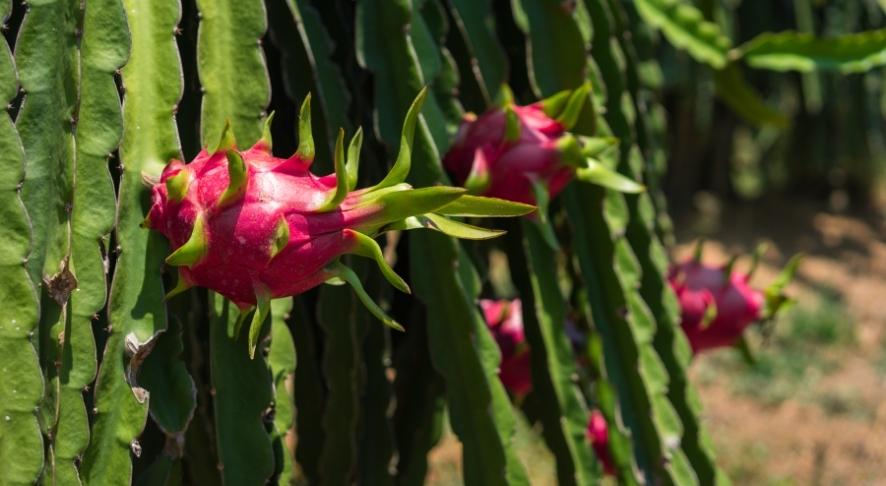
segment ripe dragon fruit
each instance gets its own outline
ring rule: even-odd
[[[586,432],[596,456],[601,463],[607,475],[615,475],[615,470],[614,464],[609,449],[609,442],[608,427],[605,418],[599,410],[594,410],[590,414]]]
[[[467,114],[458,132],[454,143],[444,158],[443,164],[453,175],[457,183],[464,185],[472,193],[532,204],[538,204],[541,212],[546,201],[560,193],[574,177],[626,192],[640,192],[643,187],[611,170],[594,158],[609,149],[617,140],[609,138],[578,137],[566,131],[577,123],[581,111],[588,101],[590,89],[587,84],[573,91],[565,91],[545,100],[522,107],[508,102],[481,115]]]
[[[253,351],[271,299],[295,295],[326,282],[349,282],[360,299],[375,316],[392,327],[401,328],[366,293],[354,272],[338,260],[342,255],[351,254],[375,259],[385,278],[400,291],[409,292],[408,286],[387,263],[374,236],[387,230],[428,228],[459,237],[485,239],[501,233],[454,221],[446,216],[495,214],[518,216],[534,209],[530,206],[466,195],[464,189],[449,187],[414,188],[403,182],[408,174],[414,128],[425,94],[423,90],[410,108],[403,126],[400,151],[393,169],[378,185],[355,191],[362,132],[358,131],[350,143],[345,161],[343,130],[339,134],[334,155],[336,173],[318,178],[309,171],[314,154],[310,117],[310,97],[303,103],[299,125],[299,147],[296,154],[284,160],[270,154],[269,118],[263,138],[248,150],[239,151],[228,127],[217,147],[203,151],[188,165],[173,159],[152,189],[152,204],[144,225],[165,235],[174,251],[165,259],[168,264],[179,267],[179,281],[170,296],[194,286],[208,287],[231,300],[241,309],[240,326],[251,309],[256,306],[249,333],[250,355]]]
[[[500,367],[500,378],[504,386],[511,394],[519,397],[527,395],[532,390],[530,353],[524,336],[521,302],[518,298],[512,301],[481,299],[480,303],[487,325],[490,329],[502,353],[502,359]]]
[[[801,256],[794,257],[776,281],[764,291],[753,288],[749,283],[762,250],[758,250],[750,271],[745,273],[733,270],[735,259],[723,266],[709,266],[701,263],[700,245],[695,257],[671,268],[668,277],[669,284],[676,293],[681,309],[681,325],[686,334],[694,353],[732,345],[739,341],[745,329],[753,323],[773,317],[780,307],[788,301],[783,292],[784,288],[794,275]]]

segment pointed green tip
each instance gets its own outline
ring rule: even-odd
[[[472,166],[469,174],[464,184],[466,189],[472,194],[478,195],[484,193],[488,188],[491,183],[491,176],[489,168],[489,164],[484,151],[482,148],[478,148],[475,152]]]
[[[705,240],[706,242],[705,238],[701,237],[697,241],[693,251],[693,261],[698,264],[702,263]]]
[[[315,146],[312,133],[311,104],[311,95],[309,92],[303,102],[300,110],[298,128],[299,143],[296,154],[304,161],[309,162],[313,161],[315,156]]]
[[[572,90],[564,90],[542,100],[541,103],[542,109],[547,116],[554,119],[558,118],[565,108],[572,93]]]
[[[394,165],[382,181],[375,186],[372,190],[380,189],[392,186],[405,181],[411,169],[411,160],[412,148],[414,139],[415,127],[428,91],[428,87],[424,86],[420,91],[412,103],[408,111],[403,123],[399,153]]]
[[[235,150],[229,150],[226,152],[229,181],[228,186],[220,197],[216,207],[222,208],[237,200],[246,192],[247,180],[247,167],[241,155]]]
[[[250,359],[254,359],[258,341],[261,334],[262,328],[270,312],[270,293],[264,289],[256,289],[256,301],[257,299],[256,310],[250,324],[248,339],[248,349]]]
[[[175,175],[167,179],[165,183],[167,191],[167,196],[170,201],[177,203],[182,201],[186,196],[189,186],[190,180],[189,175],[189,171],[183,169]]]
[[[576,178],[582,181],[594,184],[623,193],[635,194],[644,192],[646,189],[644,185],[638,183],[607,167],[602,163],[593,159],[589,158],[586,161],[586,167],[581,168],[576,171]]]
[[[383,252],[379,244],[372,238],[360,232],[348,229],[344,229],[345,236],[353,238],[355,245],[351,252],[353,254],[369,258],[374,260],[378,266],[386,280],[399,290],[410,295],[411,291],[408,285],[393,269],[384,258]]]
[[[365,290],[358,276],[350,268],[339,262],[337,262],[328,270],[332,273],[346,282],[351,286],[361,303],[378,319],[387,326],[399,331],[405,331],[405,329],[385,312],[368,294]]]
[[[585,81],[580,87],[573,91],[568,100],[564,109],[556,119],[559,122],[567,129],[571,129],[577,123],[582,110],[589,100],[590,90],[590,84]]]
[[[263,150],[269,152],[273,149],[272,130],[272,124],[275,114],[273,110],[265,119],[263,124],[262,135],[258,142]]]
[[[208,243],[204,228],[204,218],[202,214],[198,214],[195,220],[191,235],[187,241],[166,258],[166,263],[175,266],[192,266],[200,262],[205,255],[208,249]]]
[[[359,172],[360,152],[362,147],[363,137],[363,132],[362,127],[359,127],[350,142],[347,153],[347,160],[346,169],[348,185],[348,190],[353,190],[356,188],[358,179]]]
[[[340,128],[336,143],[334,155],[334,161],[336,180],[336,187],[325,203],[316,210],[318,212],[327,212],[335,210],[344,200],[348,192],[349,183],[346,165],[345,165],[344,142],[344,129]]]
[[[495,100],[494,101],[495,105],[501,108],[506,108],[514,104],[514,97],[513,92],[508,84],[504,83],[501,86]]]
[[[277,223],[271,244],[270,259],[274,258],[288,245],[290,238],[290,227],[285,217],[281,217],[281,220]]]
[[[520,120],[512,106],[506,106],[505,111],[506,122],[505,129],[505,133],[504,137],[506,142],[515,142],[519,140],[521,135],[521,125]]]
[[[236,149],[236,141],[233,128],[230,119],[226,119],[224,127],[222,131],[218,142],[214,148],[208,152],[215,153],[219,151],[226,151]]]

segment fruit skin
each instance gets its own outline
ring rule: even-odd
[[[733,345],[749,325],[762,318],[765,299],[763,292],[749,286],[749,275],[735,271],[731,271],[726,267],[707,266],[693,259],[674,266],[669,273],[668,281],[677,295],[681,309],[681,324],[695,353]]]
[[[258,291],[268,291],[272,298],[298,294],[326,281],[332,275],[323,268],[336,258],[354,249],[356,236],[348,229],[360,231],[383,220],[380,206],[361,203],[361,191],[351,193],[339,207],[332,211],[321,213],[316,211],[336,190],[336,175],[317,177],[308,171],[310,163],[297,155],[287,159],[276,158],[257,144],[250,149],[239,153],[247,168],[245,191],[236,202],[226,205],[217,204],[230,183],[227,154],[221,150],[211,154],[203,149],[189,165],[173,160],[163,171],[160,181],[152,189],[152,206],[147,219],[149,228],[159,231],[169,239],[172,248],[179,248],[190,238],[198,216],[202,217],[207,251],[195,264],[181,267],[180,274],[188,283],[211,288],[242,307],[255,305]],[[182,201],[171,200],[166,182],[175,176],[188,178],[187,191]],[[278,241],[277,232],[282,233],[286,241]],[[281,231],[277,225],[286,225],[288,231]]]
[[[593,410],[589,417],[587,428],[587,436],[590,441],[596,456],[603,466],[605,474],[610,475],[615,475],[615,468],[609,450],[609,443],[607,423],[602,413],[598,410]]]
[[[526,106],[511,105],[504,108],[495,108],[479,116],[467,115],[460,126],[453,145],[443,159],[443,164],[452,174],[456,182],[481,195],[531,204],[536,203],[532,185],[535,180],[545,185],[551,198],[559,194],[574,177],[575,167],[566,163],[556,143],[567,133],[566,125],[546,115],[542,101]],[[519,129],[511,129],[511,140],[508,131],[508,117],[518,122]],[[481,183],[474,187],[469,180],[472,176]]]
[[[500,367],[500,378],[504,386],[513,396],[526,396],[532,389],[530,352],[525,337],[523,325],[521,300],[517,299],[511,301],[482,299],[480,303],[487,325],[490,329],[502,353],[502,359]]]

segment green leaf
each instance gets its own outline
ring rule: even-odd
[[[311,104],[311,96],[309,92],[301,104],[298,122],[298,137],[299,143],[296,153],[303,161],[313,161],[315,154],[315,148],[312,129]]]
[[[533,194],[535,198],[538,209],[535,214],[537,218],[536,226],[545,241],[552,249],[559,250],[559,243],[548,213],[549,210],[550,196],[547,188],[542,181],[532,180],[532,186]]]
[[[250,359],[254,359],[258,342],[263,330],[264,325],[270,314],[270,308],[271,298],[269,292],[264,289],[256,289],[256,298],[257,302],[255,311],[250,324],[248,336],[248,351]]]
[[[751,67],[778,71],[791,71],[812,72],[817,70],[824,71],[836,71],[842,73],[854,73],[865,72],[877,67],[886,65],[886,28],[828,38],[817,38],[810,34],[791,31],[761,34],[735,49],[729,56],[733,59],[746,61]]]
[[[435,210],[436,213],[449,216],[474,217],[514,217],[521,216],[532,213],[536,208],[532,205],[510,201],[505,199],[485,197],[469,195],[463,195],[457,199]]]
[[[174,266],[192,266],[198,264],[203,258],[208,250],[208,239],[205,228],[205,218],[202,214],[198,214],[195,218],[191,234],[188,240],[173,252],[165,258],[167,264]]]
[[[613,170],[610,169],[600,162],[588,157],[586,167],[577,170],[576,177],[579,180],[624,193],[639,193],[645,191],[645,187]]]
[[[411,165],[411,161],[412,147],[414,139],[415,127],[427,94],[427,87],[421,89],[418,94],[410,106],[403,123],[402,133],[400,139],[400,147],[397,158],[394,165],[382,181],[377,184],[373,189],[380,189],[390,187],[405,181],[409,173]]]
[[[385,325],[399,331],[404,331],[404,328],[386,313],[368,294],[364,288],[359,278],[353,270],[341,263],[337,263],[330,267],[330,272],[342,279],[350,285],[358,298],[369,311],[373,315]]]
[[[357,185],[359,172],[360,154],[363,138],[363,132],[362,127],[359,127],[350,142],[347,153],[347,161],[346,170],[349,190],[354,190]]]
[[[722,69],[715,71],[714,76],[716,94],[725,104],[744,120],[758,126],[769,125],[779,128],[787,128],[790,124],[790,120],[782,113],[767,105],[760,95],[744,78],[738,65],[731,63]]]
[[[401,222],[394,224],[384,229],[397,230],[428,229],[434,230],[458,239],[481,240],[494,238],[506,233],[502,230],[492,230],[463,223],[441,216],[430,213],[424,215],[416,216],[407,218]]]
[[[334,162],[336,181],[336,188],[329,196],[328,200],[321,205],[316,211],[321,212],[328,212],[337,209],[344,200],[348,193],[349,181],[349,175],[347,171],[344,148],[344,130],[340,129],[335,145],[334,156]]]
[[[355,246],[350,253],[372,259],[375,261],[386,280],[397,289],[405,293],[411,293],[409,287],[403,279],[398,275],[395,272],[387,262],[380,246],[374,239],[357,231],[346,229],[342,233],[345,238],[353,238],[355,242]]]
[[[226,153],[229,182],[227,187],[220,197],[217,204],[217,208],[223,208],[240,198],[245,194],[247,187],[247,168],[241,155],[235,150],[228,150]]]
[[[698,61],[719,69],[726,66],[728,52],[731,47],[731,41],[721,30],[718,25],[705,19],[701,11],[690,3],[679,0],[637,0],[635,4],[638,11],[644,20],[662,31],[668,41],[678,48],[686,50],[690,55]]]

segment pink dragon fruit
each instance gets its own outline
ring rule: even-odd
[[[730,346],[734,344],[750,324],[762,318],[765,300],[764,293],[749,286],[749,275],[731,270],[731,265],[724,267],[705,266],[699,261],[693,259],[675,266],[671,269],[668,279],[679,300],[681,308],[681,324],[695,353],[719,347]]]
[[[250,354],[254,349],[261,325],[267,315],[270,299],[295,295],[328,281],[345,281],[351,285],[368,309],[386,324],[400,328],[366,293],[353,271],[337,260],[343,255],[352,254],[374,259],[389,282],[406,293],[410,288],[386,262],[373,236],[389,229],[431,228],[458,237],[488,238],[500,234],[451,220],[445,215],[496,213],[526,214],[532,207],[481,198],[464,198],[466,190],[452,187],[414,188],[403,182],[408,172],[414,127],[426,92],[422,91],[411,107],[404,124],[400,153],[390,173],[377,186],[355,191],[362,132],[358,131],[352,139],[345,162],[343,131],[339,133],[335,154],[336,173],[319,178],[309,171],[314,153],[311,131],[309,98],[303,103],[299,126],[300,140],[298,152],[288,159],[275,158],[270,152],[271,144],[266,125],[265,136],[249,150],[238,151],[228,128],[216,148],[204,150],[188,165],[176,160],[169,163],[152,189],[152,206],[144,224],[166,236],[174,250],[166,259],[168,264],[179,267],[179,283],[170,296],[194,286],[208,287],[231,300],[241,309],[241,323],[252,307],[257,306],[250,329]]]
[[[614,475],[615,471],[614,463],[609,450],[609,440],[607,423],[602,413],[598,410],[593,410],[590,415],[587,427],[587,436],[590,441],[596,456],[603,466],[605,474]]]
[[[444,165],[453,175],[456,181],[473,193],[542,206],[546,200],[559,194],[574,177],[628,192],[642,191],[642,186],[612,171],[592,158],[611,146],[615,139],[580,137],[584,143],[566,131],[576,123],[582,109],[588,100],[589,86],[585,85],[574,91],[565,91],[545,100],[526,106],[520,106],[507,102],[504,107],[492,109],[478,117],[470,113],[466,115],[453,144],[443,160]]]
[[[532,390],[530,353],[524,336],[521,302],[518,298],[512,301],[481,299],[480,303],[487,325],[490,329],[502,353],[502,361],[500,367],[500,378],[507,391],[516,396],[524,396]]]

